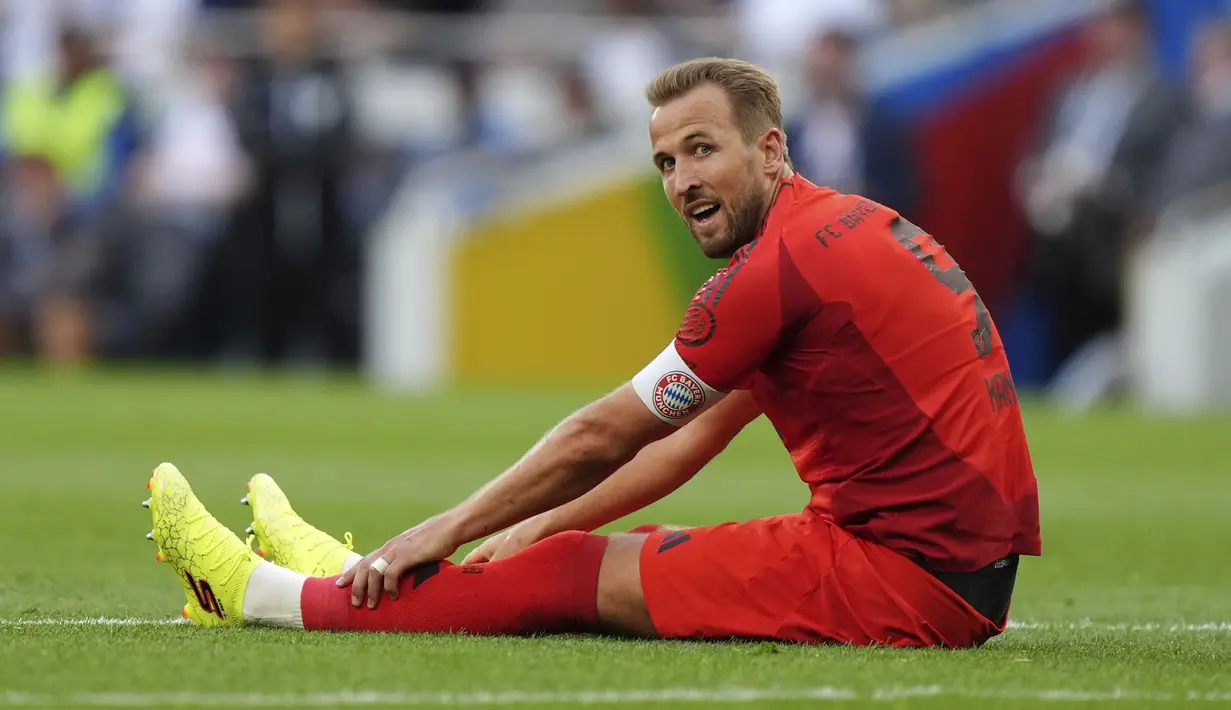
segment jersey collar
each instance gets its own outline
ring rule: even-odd
[[[757,235],[757,240],[768,234],[776,234],[781,232],[783,222],[792,209],[797,195],[797,184],[801,183],[808,184],[803,177],[797,173],[781,180],[776,194]]]

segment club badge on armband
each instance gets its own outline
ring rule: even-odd
[[[655,385],[653,399],[655,410],[665,418],[674,419],[683,419],[699,411],[705,405],[706,395],[701,384],[687,372],[675,371],[662,376]]]

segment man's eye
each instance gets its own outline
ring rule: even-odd
[[[675,164],[675,158],[663,158],[661,165],[663,170],[665,170],[673,168]]]
[[[704,144],[699,144],[695,150],[696,154],[701,155],[706,155],[712,152],[712,147],[708,145]]]

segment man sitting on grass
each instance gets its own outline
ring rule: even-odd
[[[1019,557],[1041,553],[1037,487],[1005,351],[988,311],[963,272],[934,239],[887,206],[817,186],[795,173],[788,156],[777,86],[761,68],[736,60],[702,59],[667,68],[647,89],[653,159],[669,199],[706,255],[729,261],[698,290],[672,343],[631,381],[568,417],[506,471],[461,504],[409,529],[363,559],[298,517],[272,479],[259,475],[249,483],[255,533],[267,562],[206,512],[174,465],[162,464],[150,479],[153,540],[187,591],[186,617],[199,624],[263,624],[307,629],[508,634],[593,631],[666,638],[742,638],[808,642],[958,647],[976,646],[1004,630]],[[664,497],[695,474],[761,413],[775,426],[812,498],[801,513],[683,530],[651,529],[602,537],[589,531]],[[516,525],[458,565],[446,561],[460,546]]]

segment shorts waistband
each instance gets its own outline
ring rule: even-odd
[[[1019,560],[1018,554],[1012,554],[971,573],[949,573],[933,571],[924,564],[917,564],[964,600],[982,616],[997,626],[1003,626],[1009,607],[1014,588]]]

